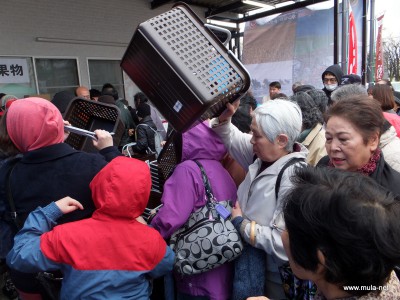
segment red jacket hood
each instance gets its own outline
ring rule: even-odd
[[[147,164],[139,160],[125,157],[117,157],[102,169],[94,178],[90,184],[92,192],[92,196],[94,203],[97,208],[93,215],[93,219],[108,218],[117,219],[134,219],[143,213],[149,199],[151,184],[150,170]]]

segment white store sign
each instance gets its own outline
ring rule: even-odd
[[[0,84],[13,83],[30,83],[29,72],[28,67],[26,59],[6,59],[0,58]]]

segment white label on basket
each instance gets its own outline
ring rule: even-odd
[[[183,105],[178,99],[177,101],[173,107],[176,112],[178,112],[182,109]]]

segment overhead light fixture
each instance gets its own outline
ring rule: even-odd
[[[273,6],[263,2],[252,0],[242,0],[243,5],[244,4],[256,6],[262,8],[268,8],[272,9],[275,7]]]
[[[54,38],[40,37],[36,37],[36,41],[39,42],[60,43],[72,44],[93,45],[107,46],[120,47],[126,47],[129,45],[126,43],[117,42],[101,41],[88,40],[70,39]]]
[[[235,23],[228,22],[216,20],[211,19],[207,19],[207,23],[212,24],[218,26],[228,27],[232,28],[236,28],[237,26],[237,24]]]

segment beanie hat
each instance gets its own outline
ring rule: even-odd
[[[362,82],[361,77],[359,75],[353,74],[349,74],[347,75],[343,75],[342,78],[341,85],[352,84],[361,84]]]
[[[61,114],[55,105],[53,105],[50,101],[40,98],[33,97],[15,101],[8,110],[6,124],[8,133],[15,146],[23,153],[55,144],[62,143],[64,139],[64,123]]]
[[[138,117],[143,118],[150,115],[151,113],[150,107],[149,105],[145,103],[141,103],[137,108],[137,113]]]

